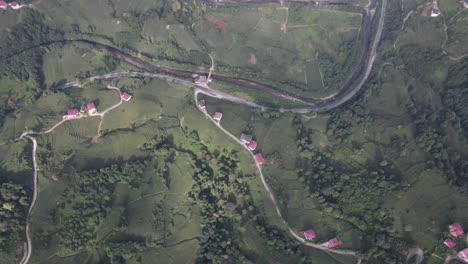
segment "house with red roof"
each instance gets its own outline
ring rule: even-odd
[[[465,249],[461,251],[458,253],[458,257],[459,257],[465,261],[466,262],[468,262],[468,248],[465,248]]]
[[[122,92],[121,99],[127,102],[133,97],[126,92],[124,92],[123,94]]]
[[[202,109],[202,110],[206,108],[205,101],[203,100],[199,100],[197,103],[199,108]]]
[[[21,4],[20,6],[17,2],[11,2],[8,4],[11,8],[17,10],[15,9],[19,9],[21,8]]]
[[[258,153],[254,155],[256,163],[258,164],[262,164],[264,163],[264,159],[261,153]]]
[[[315,230],[310,229],[305,231],[304,232],[304,236],[306,240],[311,240],[315,238],[316,236],[315,232],[313,231]]]
[[[77,117],[79,113],[77,109],[73,108],[74,109],[69,109],[67,112],[67,116],[70,117]]]
[[[339,246],[343,244],[343,242],[339,240],[339,239],[335,237],[335,238],[330,239],[326,244],[327,247],[330,248],[334,248]]]
[[[222,118],[222,113],[220,112],[215,112],[214,117],[213,115],[213,119],[219,122]]]
[[[252,140],[252,142],[251,140],[248,146],[249,149],[253,151],[254,150],[255,150],[257,145],[256,141]]]
[[[8,4],[4,1],[0,1],[0,8],[5,9],[7,8]]]
[[[97,112],[96,108],[93,102],[89,102],[91,103],[88,103],[86,107],[89,114],[92,114]]]
[[[444,243],[447,247],[452,248],[456,247],[457,244],[452,240],[452,239],[448,238],[444,241]]]
[[[465,233],[460,223],[458,223],[456,222],[450,225],[449,226],[449,231],[452,236],[457,237]]]
[[[239,139],[244,143],[248,144],[250,143],[252,139],[252,135],[246,134],[245,133],[241,133],[240,137]]]
[[[63,119],[73,119],[79,117],[79,113],[78,109],[73,108],[68,110],[67,111],[66,115],[63,116]]]

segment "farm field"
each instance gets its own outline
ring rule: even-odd
[[[50,263],[81,263],[85,259],[87,264],[106,260],[109,256],[105,248],[108,241],[130,240],[134,241],[155,240],[158,246],[149,246],[139,254],[138,259],[144,262],[157,256],[161,260],[178,262],[197,258],[200,247],[201,225],[200,210],[188,197],[194,183],[192,177],[194,170],[190,155],[180,152],[170,164],[154,157],[140,147],[163,135],[169,135],[180,144],[181,150],[185,147],[197,148],[184,143],[187,139],[184,131],[197,130],[201,140],[212,152],[239,151],[242,174],[251,175],[246,178],[246,183],[252,191],[252,200],[258,209],[258,214],[273,226],[281,230],[284,226],[275,218],[274,210],[260,183],[251,159],[231,140],[226,140],[225,136],[196,111],[192,102],[186,96],[191,94],[183,87],[156,81],[146,83],[133,79],[124,79],[114,84],[130,87],[134,95],[131,102],[125,104],[149,105],[154,104],[143,94],[151,92],[160,102],[157,118],[144,118],[140,120],[141,124],[127,130],[136,121],[132,118],[122,117],[113,127],[109,127],[109,133],[93,144],[90,140],[96,132],[98,118],[88,118],[66,122],[52,133],[38,137],[39,150],[42,169],[39,175],[40,190],[36,208],[32,216],[32,229],[35,252],[32,261],[37,262],[46,260]],[[76,173],[102,168],[114,164],[121,164],[130,160],[147,160],[142,176],[141,181],[147,183],[136,189],[121,183],[115,184],[111,202],[104,217],[96,228],[96,246],[89,250],[69,251],[63,249],[61,237],[56,235],[56,228],[64,220],[56,213],[63,211],[56,205],[68,203],[73,198],[68,196],[73,187],[80,181]],[[244,253],[257,263],[276,261],[294,262],[298,259],[278,251],[272,255],[270,246],[260,246],[252,247],[253,243],[257,245],[267,245],[265,237],[251,230],[242,230],[236,241]],[[112,96],[112,91],[99,91],[104,84],[94,84],[59,94],[64,95],[72,101],[98,95],[102,104]],[[352,263],[352,258],[336,257],[316,251],[303,248],[305,256],[331,263]],[[157,172],[154,168],[166,167],[168,168],[170,183]],[[155,226],[154,221],[162,221],[169,224],[163,229]],[[253,228],[259,224],[251,220],[247,226]],[[115,119],[109,114],[108,124],[113,124]],[[209,101],[209,108],[214,110],[216,106]],[[126,225],[121,227],[124,217]],[[226,118],[232,117],[227,113]]]
[[[322,96],[336,91],[339,87],[338,83],[332,87],[325,87],[324,84],[332,83],[324,71],[321,67],[321,58],[325,57],[332,63],[336,65],[355,64],[360,52],[360,31],[362,20],[361,14],[337,10],[320,9],[297,5],[283,7],[276,5],[253,5],[244,7],[208,8],[203,16],[197,17],[193,29],[198,39],[211,49],[218,71],[231,75],[235,72],[269,83],[274,83],[287,90],[302,95]],[[355,46],[356,56],[352,58],[344,52],[344,46]]]
[[[214,73],[263,83],[300,96],[321,97],[333,95],[352,74],[362,54],[366,0],[350,0],[310,5],[295,3],[237,3],[180,0],[162,1],[113,0],[96,3],[88,0],[66,1],[37,1],[19,10],[0,10],[0,263],[21,263],[24,254],[27,264],[52,263],[87,264],[110,263],[244,263],[396,264],[416,262],[405,260],[413,252],[423,252],[423,263],[440,263],[467,248],[468,205],[468,95],[466,91],[468,60],[456,57],[466,53],[466,11],[457,0],[438,1],[442,15],[430,18],[430,2],[417,0],[390,2],[376,0],[374,23],[384,22],[383,27],[372,27],[373,34],[382,31],[377,53],[371,52],[372,69],[353,97],[337,107],[332,98],[318,107],[335,107],[325,112],[303,114],[283,113],[281,108],[296,108],[296,113],[303,113],[305,106],[275,94],[221,83],[217,78],[206,83],[210,88],[268,107],[268,111],[209,97],[203,83],[193,87],[144,77],[82,81],[89,76],[126,71],[140,71],[127,64],[149,63],[140,68],[159,73],[162,66],[208,73],[213,59]],[[242,146],[227,134],[239,137],[241,133],[252,134],[255,147]],[[458,223],[466,230],[459,235],[449,233],[449,224]],[[77,86],[61,90],[55,89],[58,85],[76,80]],[[91,102],[95,103],[97,114],[89,113],[82,107]],[[78,116],[62,118],[72,108],[80,109]],[[307,229],[313,229],[314,238],[303,240]],[[68,40],[91,40],[99,42],[93,45]],[[128,102],[119,97],[124,91],[132,95]],[[218,124],[212,117],[217,111],[223,114]],[[31,235],[32,248],[23,248],[28,239],[27,234]],[[449,247],[443,242],[450,238],[457,244]],[[36,189],[39,195],[29,213]],[[184,80],[190,82],[190,74],[185,74]]]
[[[302,115],[300,119],[309,136],[314,150],[327,153],[342,166],[357,169],[361,167],[373,168],[375,163],[382,165],[391,162],[393,171],[399,178],[402,187],[389,193],[380,202],[382,207],[395,217],[392,226],[392,235],[410,247],[420,247],[426,252],[432,252],[435,257],[427,257],[427,263],[438,263],[439,259],[463,249],[465,245],[461,243],[455,250],[446,249],[441,243],[442,237],[447,236],[447,226],[455,220],[466,224],[466,215],[463,208],[467,198],[463,190],[457,188],[445,180],[446,172],[426,165],[430,154],[422,148],[421,135],[414,120],[415,113],[410,111],[410,105],[430,105],[435,108],[442,107],[440,86],[428,87],[422,84],[423,80],[415,80],[402,68],[387,64],[377,70],[374,77],[378,84],[369,89],[361,99],[345,110],[333,111],[327,114],[311,115]],[[206,99],[209,112],[219,111],[223,112],[224,127],[236,135],[242,132],[252,133],[258,144],[257,148],[267,159],[264,172],[279,201],[283,215],[290,226],[298,230],[313,227],[319,239],[338,234],[347,248],[360,249],[367,247],[361,242],[364,235],[357,227],[341,221],[338,214],[322,207],[316,193],[311,193],[305,185],[305,181],[298,176],[298,164],[300,157],[297,152],[296,130],[292,127],[294,115],[285,114],[263,113],[213,99]],[[423,78],[436,84],[446,83],[459,69],[441,58],[434,73]],[[449,133],[453,139],[446,142],[448,150],[458,152],[462,156],[467,155],[466,142],[450,124],[439,133]],[[444,72],[449,67],[455,71]],[[336,131],[335,122],[341,129]],[[407,33],[413,37],[417,32]],[[426,45],[415,42],[413,45]],[[350,132],[345,131],[352,127]]]
[[[448,35],[448,41],[447,39],[446,49],[449,54],[455,57],[461,56],[467,53],[468,49],[465,44],[468,40],[466,32],[466,28],[468,27],[468,14],[465,10],[465,12],[460,13],[455,17],[453,19],[449,25],[447,33]]]
[[[436,49],[440,49],[442,45],[445,40],[445,35],[443,23],[443,20],[439,18],[425,17],[418,13],[410,16],[410,17],[406,23],[403,31],[399,37],[397,44],[398,47],[411,44],[415,44],[419,45],[423,47],[427,47]]]
[[[48,87],[53,87],[68,82],[75,81],[82,74],[86,72],[90,74],[94,72],[95,69],[106,68],[105,56],[109,54],[95,50],[91,50],[83,44],[73,43],[75,44],[60,46],[55,45],[49,46],[48,51],[44,57],[43,67],[45,82]]]
[[[316,7],[294,4],[283,7],[279,5],[254,5],[217,8],[204,2],[174,2],[174,5],[165,5],[159,2],[145,1],[109,1],[105,3],[94,4],[87,0],[81,0],[68,3],[53,0],[35,3],[33,12],[40,13],[44,24],[52,31],[61,31],[60,35],[52,38],[57,39],[90,39],[135,52],[159,64],[177,68],[201,71],[207,71],[210,64],[208,53],[215,57],[216,73],[254,79],[274,86],[280,89],[302,95],[319,97],[328,96],[337,91],[352,74],[362,52],[362,36],[363,10],[356,7]],[[79,44],[72,47],[52,47],[46,50],[43,62],[45,83],[50,86],[61,81],[70,80],[89,73],[92,68],[99,71],[105,69],[108,62],[105,54],[87,49]],[[10,24],[5,17],[6,26]]]

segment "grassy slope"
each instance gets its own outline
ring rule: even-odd
[[[201,140],[214,149],[236,149],[240,151],[240,156],[243,172],[249,174],[255,174],[255,169],[249,156],[234,142],[228,139],[196,111],[191,101],[191,95],[185,88],[156,81],[152,81],[134,91],[135,96],[129,104],[146,105],[150,106],[155,103],[148,100],[147,96],[141,96],[150,91],[163,103],[160,112],[165,113],[161,119],[150,120],[131,131],[119,130],[117,128],[129,128],[134,121],[143,122],[145,117],[136,120],[122,114],[118,124],[110,122],[115,126],[109,135],[102,138],[95,144],[90,144],[89,139],[94,135],[97,119],[74,120],[65,124],[49,135],[39,137],[40,148],[50,144],[52,150],[58,152],[73,151],[73,158],[66,163],[78,169],[88,169],[101,167],[111,162],[128,160],[133,157],[140,157],[144,154],[137,148],[160,131],[162,126],[167,133],[173,134],[176,140],[180,135],[180,124],[186,129],[198,129]],[[166,241],[166,246],[145,251],[142,256],[144,261],[157,257],[163,260],[177,262],[193,259],[197,256],[198,241],[195,239],[200,233],[197,208],[186,202],[186,192],[190,190],[193,170],[188,164],[187,157],[181,154],[170,168],[172,181],[170,188],[166,188],[159,178],[150,171],[145,176],[150,184],[133,191],[122,185],[117,186],[113,208],[98,232],[98,239],[102,239],[111,234],[121,213],[117,208],[126,207],[129,217],[129,228],[124,235],[140,236],[150,234],[161,235],[154,231],[150,221],[153,207],[158,203],[168,209],[168,215],[172,220],[172,226]],[[44,236],[42,232],[48,232],[53,225],[50,213],[68,182],[66,178],[59,177],[58,181],[51,180],[50,175],[40,173],[41,190],[39,194],[38,204],[32,217],[35,250],[34,261],[39,261],[47,258],[49,263],[95,263],[104,255],[100,249],[83,252],[65,258],[57,257],[57,240],[53,235],[48,244],[38,239]],[[261,209],[271,224],[279,224],[268,199],[257,176],[249,179],[256,206]],[[247,232],[241,239],[242,243],[252,243],[252,239],[259,245],[267,243],[254,232]],[[256,253],[252,256],[258,260],[269,254],[267,248],[249,248]],[[289,257],[279,252],[269,258],[268,262],[282,259],[289,262]],[[77,94],[71,94],[72,98],[81,97],[84,90]],[[329,260],[329,256],[321,256],[325,260]],[[311,255],[316,255],[315,250]]]

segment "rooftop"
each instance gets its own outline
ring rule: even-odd
[[[131,94],[130,96],[127,92],[123,92],[121,96],[122,100],[127,101],[128,101],[132,98]]]
[[[86,106],[88,111],[96,109],[96,108],[93,102],[91,102],[86,105],[88,106]]]
[[[206,108],[205,101],[203,100],[199,100],[198,102],[198,106],[202,109]]]
[[[465,260],[467,260],[468,258],[468,248],[466,248],[464,249],[458,253],[458,257],[459,256]]]
[[[451,239],[449,238],[445,240],[444,243],[447,247],[452,248],[456,247],[457,244]]]
[[[67,111],[67,115],[69,116],[73,116],[78,115],[79,112],[78,109],[70,109]]]
[[[464,234],[464,231],[460,223],[459,223],[456,222],[450,225],[449,226],[449,230],[450,234],[456,237],[461,235]]]
[[[311,240],[315,238],[316,236],[315,232],[313,231],[315,230],[310,229],[305,231],[304,232],[304,236],[306,240]]]
[[[247,144],[251,142],[252,138],[252,135],[247,134],[243,133],[241,133],[240,138],[240,140]]]
[[[339,246],[343,244],[343,242],[339,240],[339,239],[335,237],[335,238],[330,239],[327,243],[328,248],[333,248]]]
[[[261,153],[258,153],[254,155],[255,159],[258,164],[262,164],[264,163],[264,159]]]
[[[218,121],[220,121],[222,117],[222,113],[220,112],[215,112],[214,117],[213,115],[213,119],[214,119]]]
[[[252,142],[251,140],[248,146],[250,150],[255,150],[257,145],[256,141],[252,140]]]

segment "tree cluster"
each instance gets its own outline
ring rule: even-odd
[[[106,254],[109,258],[112,264],[122,264],[127,263],[127,260],[137,258],[146,248],[145,242],[134,240],[128,240],[119,242],[113,241],[107,242],[105,245],[105,250]]]
[[[382,263],[399,263],[399,250],[405,247],[393,247],[390,245],[404,245],[403,241],[393,233],[392,228],[393,219],[390,213],[382,207],[384,196],[390,192],[402,189],[400,178],[395,168],[387,160],[382,160],[377,164],[370,164],[361,167],[353,166],[332,159],[333,155],[329,152],[325,152],[314,147],[311,137],[312,131],[305,128],[301,121],[300,117],[294,117],[293,124],[297,131],[297,142],[300,155],[296,162],[296,172],[300,180],[305,182],[310,194],[316,198],[324,211],[331,216],[349,222],[359,229],[366,232],[365,239],[368,243],[368,247],[364,250],[368,259],[376,259]]]
[[[353,125],[357,124],[361,127],[366,128],[373,119],[368,110],[363,106],[361,102],[356,102],[345,109],[335,110],[332,114],[327,124],[327,136],[336,138],[340,142],[344,142],[348,140],[353,133]]]
[[[116,183],[122,183],[130,186],[136,188],[140,185],[140,180],[147,163],[138,162],[130,162],[119,165],[114,165],[96,170],[85,171],[78,173],[74,179],[74,183],[64,191],[61,204],[56,212],[57,226],[57,233],[60,238],[60,243],[63,254],[75,252],[94,245],[96,237],[96,232],[97,228],[102,222],[108,212],[113,200],[113,192]]]
[[[28,206],[30,202],[30,196],[25,188],[21,185],[6,181],[2,181],[0,187],[0,250],[5,252],[9,251],[8,247],[11,242],[15,242],[20,235],[19,232],[24,230],[24,228],[27,211]]]

